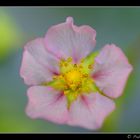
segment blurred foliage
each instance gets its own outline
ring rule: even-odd
[[[3,10],[0,10],[0,62],[7,58],[9,54],[15,50],[19,47],[18,44],[20,43],[21,39],[21,32],[13,18]]]

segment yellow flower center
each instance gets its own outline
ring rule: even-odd
[[[55,78],[60,80],[61,81],[61,80],[64,82],[61,82],[64,86],[66,88],[62,89],[64,90],[64,93],[68,93],[67,91],[71,92],[75,92],[75,94],[80,94],[82,92],[87,92],[89,91],[84,89],[89,89],[85,87],[88,87],[87,82],[89,82],[89,81],[93,83],[92,77],[91,79],[90,77],[90,73],[89,73],[85,71],[84,70],[84,66],[82,65],[83,61],[82,60],[79,64],[75,64],[72,62],[72,58],[68,58],[67,60],[61,60],[60,63],[60,69],[61,73],[60,75],[55,77]]]
[[[46,84],[47,83],[42,83],[49,86],[51,86],[57,90],[59,90],[62,92],[63,92],[67,99],[68,103],[68,108],[70,107],[71,103],[77,99],[77,97],[81,95],[82,94],[87,94],[92,93],[97,91],[97,89],[94,82],[93,78],[91,76],[91,70],[93,69],[94,59],[94,57],[96,56],[92,55],[87,59],[82,59],[80,63],[77,64],[73,63],[73,61],[71,57],[70,57],[67,59],[66,60],[62,59],[59,64],[60,66],[60,74],[55,76],[54,76],[52,81]]]

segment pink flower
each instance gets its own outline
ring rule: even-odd
[[[85,25],[79,27],[73,24],[73,17],[67,17],[66,22],[51,27],[44,38],[38,38],[28,43],[24,48],[22,64],[20,70],[20,74],[24,81],[27,85],[32,86],[27,90],[28,100],[28,104],[26,110],[27,115],[32,118],[40,118],[51,121],[55,123],[62,124],[66,124],[74,126],[80,126],[89,129],[97,129],[101,127],[105,118],[115,109],[115,104],[112,99],[119,97],[122,93],[128,77],[131,71],[132,71],[132,67],[129,63],[126,57],[120,48],[113,44],[109,45],[105,45],[100,52],[93,52],[92,50],[94,49],[96,41],[95,39],[96,35],[96,31],[89,26]]]

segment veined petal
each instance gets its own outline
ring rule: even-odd
[[[112,98],[116,98],[120,96],[122,93],[128,77],[131,71],[132,71],[132,67],[129,63],[126,57],[120,48],[119,48],[113,44],[111,45],[107,45],[103,48],[99,54],[95,59],[95,64],[93,74],[93,78],[96,84],[103,93]]]
[[[47,82],[51,80],[52,80],[52,76],[56,73],[59,73],[58,59],[49,52],[47,50],[44,45],[43,40],[41,37],[30,42],[24,47],[24,51],[23,56],[22,63],[21,67],[20,72],[21,77],[23,77],[26,84],[31,85],[37,85],[42,83],[43,82]]]
[[[115,103],[110,99],[98,93],[92,93],[84,95],[82,97],[78,99],[74,102],[71,105],[69,113],[70,118],[68,122],[69,125],[76,126],[80,126],[89,129],[99,129],[102,125],[104,120],[115,108]]]
[[[66,58],[71,57],[73,58],[75,62],[77,62],[82,58],[87,56],[93,49],[95,45],[96,41],[95,39],[96,35],[96,31],[89,26],[86,25],[82,26],[79,27],[73,24],[73,19],[72,17],[68,17],[65,23],[63,23],[56,25],[52,26],[48,31],[45,37],[45,41],[49,50],[60,58],[68,59]]]
[[[61,124],[66,122],[68,118],[68,116],[67,103],[64,95],[58,91],[57,91],[50,87],[36,86],[29,88],[28,93],[28,104],[26,108],[26,112],[28,116],[35,119],[36,118],[42,118],[46,120]]]

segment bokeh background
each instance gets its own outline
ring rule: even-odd
[[[99,7],[32,7],[0,7],[0,132],[69,132],[88,132],[92,133],[97,132],[140,132],[140,64],[140,8],[121,8],[119,7],[115,8],[107,7],[105,8]],[[43,37],[48,29],[52,25],[64,22],[67,16],[73,16],[76,25],[81,25],[85,24],[89,25],[96,30],[97,34],[96,38],[97,42],[96,49],[99,49],[108,43],[114,43],[119,46],[124,52],[128,58],[134,69],[127,82],[124,92],[122,96],[115,100],[116,104],[116,109],[105,121],[102,128],[98,130],[94,131],[90,131],[86,129],[78,127],[73,127],[65,125],[59,125],[39,119],[33,120],[27,117],[25,113],[25,108],[27,103],[27,99],[26,92],[28,87],[23,83],[23,81],[19,75],[19,71],[22,57],[23,47],[27,42],[37,37],[41,36]]]

